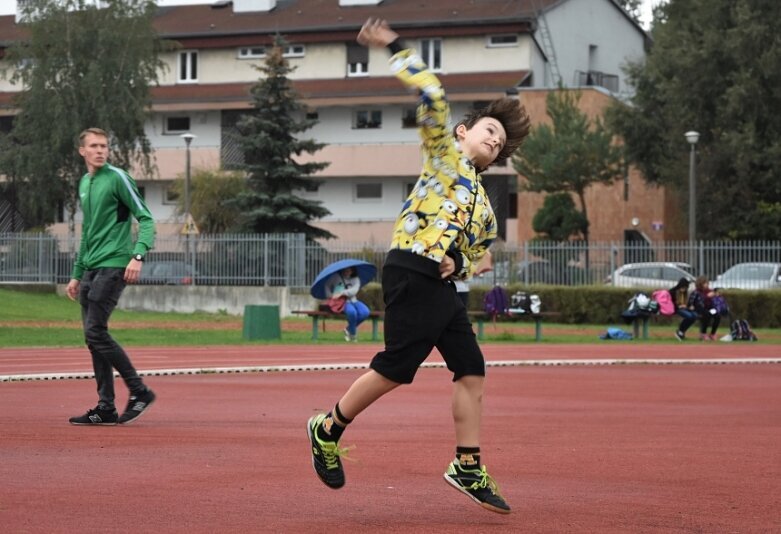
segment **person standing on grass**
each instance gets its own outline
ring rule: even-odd
[[[81,133],[79,139],[79,153],[84,159],[87,169],[79,184],[79,196],[83,214],[81,241],[78,255],[66,291],[69,298],[80,303],[85,341],[91,353],[98,395],[98,405],[83,415],[70,418],[69,423],[76,425],[111,425],[131,423],[144,413],[156,399],[155,394],[144,383],[121,346],[109,334],[108,321],[127,283],[138,282],[145,253],[153,247],[155,232],[154,221],[138,190],[135,181],[123,170],[108,163],[109,146],[107,132],[97,128],[89,128]],[[114,372],[116,368],[130,392],[126,410],[119,417],[115,407]],[[134,245],[131,237],[132,215],[139,223],[138,238]]]
[[[487,107],[472,112],[452,129],[449,109],[442,86],[416,53],[400,44],[397,33],[383,20],[368,19],[360,31],[357,41],[365,46],[386,47],[391,51],[391,68],[402,83],[419,93],[417,120],[425,159],[421,176],[404,205],[395,225],[391,246],[381,275],[385,307],[385,349],[373,357],[369,371],[357,379],[329,413],[312,416],[307,425],[314,470],[321,481],[334,490],[346,483],[340,457],[347,451],[337,445],[346,427],[371,404],[400,385],[411,383],[420,365],[437,346],[453,376],[452,410],[456,437],[455,457],[443,475],[449,484],[488,510],[509,514],[510,508],[481,461],[480,434],[485,362],[463,304],[452,281],[469,278],[497,234],[496,221],[479,173],[512,155],[529,133],[530,123],[525,110],[516,99],[504,98],[491,102]]]

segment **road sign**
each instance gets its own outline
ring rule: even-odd
[[[199,235],[199,230],[191,214],[188,213],[185,219],[185,223],[181,231],[181,235]]]

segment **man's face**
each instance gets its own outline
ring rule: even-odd
[[[490,117],[483,117],[469,130],[463,125],[458,126],[456,132],[463,151],[477,167],[485,169],[494,161],[506,143],[506,133],[504,128],[498,120]]]
[[[79,148],[79,153],[84,159],[90,174],[105,165],[108,155],[108,142],[106,137],[98,134],[89,133],[83,138],[83,143]]]

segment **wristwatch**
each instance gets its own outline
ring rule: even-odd
[[[132,259],[143,262],[144,260],[144,256],[141,254],[134,254],[132,257]]]

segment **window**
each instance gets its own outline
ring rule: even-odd
[[[266,54],[266,50],[264,46],[256,46],[252,47],[245,47],[239,48],[238,55],[239,59],[250,59],[263,58]]]
[[[141,198],[145,200],[145,187],[143,186],[137,186],[138,191]]]
[[[171,116],[165,118],[164,129],[164,134],[175,134],[184,133],[190,131],[190,116]]]
[[[306,192],[311,193],[315,193],[319,191],[320,183],[316,181],[309,181],[304,185],[303,190]]]
[[[382,183],[359,183],[355,185],[355,200],[378,200],[382,198]]]
[[[179,197],[180,196],[176,190],[173,185],[169,185],[164,191],[163,204],[169,205],[173,204],[177,204]]]
[[[415,108],[404,108],[402,111],[402,128],[415,128],[417,125],[416,114],[417,112]]]
[[[404,195],[402,201],[407,199],[411,195],[413,190],[415,189],[416,183],[417,182],[413,182],[411,183],[407,183],[404,188]]]
[[[487,47],[513,47],[518,46],[518,38],[517,34],[504,34],[500,35],[492,35],[488,36],[488,40]]]
[[[382,112],[379,110],[359,110],[355,112],[353,123],[353,129],[369,129],[380,128],[382,124]]]
[[[422,39],[420,43],[421,56],[423,60],[428,66],[431,71],[441,71],[441,39]]]
[[[283,53],[283,57],[289,58],[294,57],[304,57],[305,51],[304,45],[287,45],[284,49]]]
[[[319,115],[318,111],[314,110],[316,111],[307,111],[305,115],[306,120],[319,120]]]
[[[184,51],[179,53],[178,78],[178,83],[194,83],[198,81],[198,51]]]
[[[259,46],[242,47],[238,49],[238,59],[250,59],[265,58],[267,51],[267,46],[257,45]],[[289,58],[296,57],[304,57],[305,53],[305,45],[297,44],[295,45],[288,45],[283,48],[283,57]]]
[[[347,45],[347,76],[351,77],[356,76],[368,76],[368,48],[355,44],[351,43]]]

